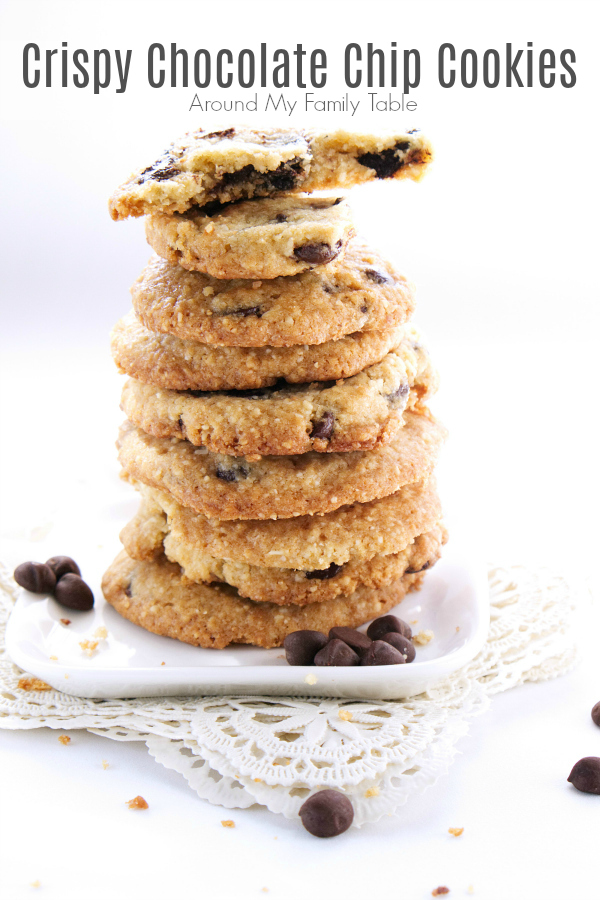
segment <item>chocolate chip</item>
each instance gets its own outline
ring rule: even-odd
[[[362,314],[366,314],[368,311],[368,306],[365,304],[364,304],[360,307],[360,311]]]
[[[245,318],[246,317],[254,316],[261,319],[262,313],[261,309],[258,305],[253,307],[240,309],[231,311],[226,311],[220,315],[227,316],[237,316]]]
[[[249,468],[241,463],[231,463],[228,467],[221,463],[217,463],[215,473],[217,478],[229,483],[233,483],[248,477],[249,473]]]
[[[366,652],[362,657],[361,666],[393,665],[404,664],[406,661],[404,655],[398,650],[390,644],[381,640],[374,640]]]
[[[127,597],[130,598],[132,597],[132,582],[130,581],[125,587],[124,591]]]
[[[266,187],[270,187],[274,191],[288,191],[295,187],[299,181],[303,173],[303,167],[300,160],[297,158],[289,162],[282,162],[274,172],[268,173],[263,179]]]
[[[412,631],[409,625],[398,617],[391,615],[387,615],[376,619],[371,623],[367,630],[367,634],[373,641],[382,639],[383,636],[391,632],[395,632],[403,635],[410,640],[412,636]]]
[[[410,385],[406,382],[402,382],[394,391],[386,395],[386,398],[391,404],[396,405],[406,400],[410,391]]]
[[[336,666],[354,666],[360,664],[360,658],[346,643],[338,639],[333,639],[326,644],[326,646],[317,653],[314,659],[315,666],[325,666],[329,667]]]
[[[63,576],[57,584],[55,591],[55,599],[62,605],[71,609],[86,611],[92,609],[94,604],[94,599],[92,591],[86,583],[76,574],[70,573]]]
[[[594,723],[600,728],[600,701],[594,705],[591,712],[591,716]]]
[[[65,574],[72,573],[77,575],[81,574],[80,569],[76,562],[71,558],[67,556],[56,556],[46,560],[46,565],[50,567],[54,573],[57,581],[61,579]]]
[[[392,177],[404,164],[404,159],[397,155],[397,151],[405,152],[410,146],[409,142],[399,142],[395,147],[387,149],[378,153],[367,153],[357,157],[358,162],[364,166],[375,170],[377,178],[382,179]]]
[[[364,273],[367,279],[377,284],[388,283],[389,279],[379,271],[374,269],[366,269]]]
[[[310,438],[328,439],[331,437],[333,430],[335,418],[333,413],[327,410],[318,421],[314,423],[313,427],[310,434]]]
[[[142,171],[141,176],[138,180],[140,184],[150,180],[161,181],[170,179],[180,174],[181,170],[175,165],[176,161],[172,155],[166,154],[152,165]]]
[[[405,659],[406,663],[410,663],[415,659],[416,653],[415,648],[411,641],[402,634],[395,632],[390,632],[390,633],[383,635],[380,640],[389,644],[401,653]]]
[[[230,128],[225,130],[213,132],[206,135],[205,137],[209,139],[217,137],[218,138],[224,138],[233,136],[235,133],[235,128]]]
[[[329,640],[337,639],[342,641],[351,647],[360,657],[368,650],[372,643],[371,639],[367,635],[349,627],[339,626],[329,630]]]
[[[431,567],[433,560],[428,560],[419,568],[410,567],[405,570],[405,574],[416,574],[424,571]]]
[[[345,795],[333,790],[324,790],[318,792],[307,799],[301,807],[299,813],[303,826],[308,832],[317,837],[326,838],[340,835],[348,829],[352,823],[354,816],[353,808],[350,801]]]
[[[275,222],[279,223],[283,223],[287,221],[287,217],[286,215],[282,213],[278,213],[275,218]]]
[[[587,757],[579,760],[573,768],[567,780],[578,790],[582,792],[594,794],[600,794],[600,757]]]
[[[333,248],[328,243],[312,243],[301,246],[294,249],[294,256],[302,261],[315,265],[328,263],[337,257],[342,246],[342,242],[340,239]]]
[[[318,631],[306,630],[300,630],[287,635],[283,643],[287,661],[289,665],[296,666],[300,666],[313,665],[315,656],[328,642],[327,636]]]
[[[20,586],[33,593],[40,594],[49,594],[54,591],[56,584],[56,576],[50,567],[46,564],[28,561],[18,565],[13,574],[14,579]]]
[[[336,576],[342,570],[342,566],[333,562],[326,569],[320,570],[313,570],[306,573],[306,578],[309,579],[328,580]]]

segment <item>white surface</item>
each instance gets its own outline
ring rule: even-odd
[[[41,598],[22,590],[9,621],[6,639],[7,653],[17,665],[61,691],[77,696],[106,699],[113,698],[231,694],[304,695],[383,699],[401,699],[421,693],[472,660],[486,641],[489,618],[487,579],[483,565],[454,553],[443,559],[427,575],[423,587],[389,611],[413,623],[413,631],[431,630],[434,638],[424,646],[416,646],[417,656],[411,665],[335,668],[288,666],[283,651],[234,646],[221,650],[206,650],[154,635],[120,617],[103,599],[97,588],[95,608],[85,614],[66,610],[50,597]],[[79,643],[94,638],[98,629],[106,629],[93,655],[87,658]],[[67,627],[60,622],[67,614],[71,621]],[[317,683],[306,682],[312,675]]]
[[[15,565],[33,537],[38,558],[65,551],[86,560],[85,577],[96,578],[119,548],[116,522],[104,520],[92,497],[117,495],[122,524],[137,507],[130,492],[118,482],[113,444],[118,420],[118,381],[107,355],[106,331],[128,305],[127,289],[148,256],[141,222],[112,224],[105,211],[106,196],[133,166],[203,117],[187,113],[188,92],[141,89],[94,98],[82,92],[17,88],[23,43],[133,47],[138,55],[154,40],[195,47],[304,44],[331,48],[332,61],[342,45],[356,40],[421,48],[426,65],[415,122],[432,133],[439,153],[435,169],[421,185],[372,186],[352,199],[365,233],[403,266],[419,286],[419,318],[444,379],[436,408],[452,432],[439,472],[450,532],[469,533],[490,560],[545,563],[591,576],[598,548],[597,401],[598,380],[597,211],[597,3],[343,3],[303,3],[299,15],[257,2],[241,4],[49,3],[4,3],[2,10],[2,184],[4,213],[0,476],[2,494],[1,555]],[[448,884],[452,897],[466,897],[469,884],[482,900],[577,900],[596,896],[599,798],[576,793],[565,781],[575,760],[600,753],[600,734],[588,714],[600,695],[596,620],[582,667],[570,676],[497,696],[488,715],[476,720],[448,777],[393,819],[331,841],[316,841],[295,824],[256,809],[231,813],[201,803],[178,776],[156,765],[143,748],[76,733],[66,748],[52,731],[0,733],[0,888],[9,900],[39,896],[53,900],[156,900],[174,896],[244,900],[263,896],[291,900],[380,895],[426,900],[438,884]],[[441,90],[433,77],[436,49],[444,40],[482,51],[508,42],[577,50],[578,86],[570,91],[535,89]],[[147,812],[130,812],[124,803],[139,792],[151,804]],[[77,503],[76,521],[61,521],[61,513]],[[449,826],[465,826],[462,838],[448,836]],[[229,817],[237,823],[232,831],[219,824]],[[383,114],[370,127],[392,124]],[[349,123],[331,115],[326,125]],[[333,81],[327,94],[343,93]]]

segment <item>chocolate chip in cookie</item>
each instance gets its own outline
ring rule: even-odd
[[[342,246],[342,241],[338,241],[333,248],[327,243],[311,243],[298,247],[294,249],[294,256],[304,262],[314,265],[319,265],[329,263],[338,256]]]
[[[250,473],[249,466],[236,462],[232,461],[226,465],[222,463],[217,463],[215,471],[216,477],[221,480],[230,483],[234,483],[247,478]]]
[[[405,159],[398,156],[398,151],[405,153],[409,148],[410,144],[404,141],[398,143],[393,147],[382,151],[378,153],[365,153],[358,157],[358,162],[366,167],[373,169],[376,173],[377,178],[382,179],[390,178],[400,169],[405,165]]]
[[[335,418],[333,413],[329,411],[326,411],[317,422],[315,422],[309,436],[314,439],[322,439],[326,440],[330,438],[333,432]]]

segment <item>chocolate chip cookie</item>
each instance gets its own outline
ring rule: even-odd
[[[127,553],[134,559],[147,560],[157,559],[164,554],[170,561],[179,564],[187,578],[195,582],[207,583],[222,582],[236,588],[241,596],[260,602],[270,602],[280,605],[303,605],[328,600],[343,594],[352,593],[360,584],[376,588],[386,585],[399,578],[410,568],[412,573],[430,568],[439,557],[446,534],[442,524],[425,533],[419,535],[400,552],[393,554],[378,554],[367,560],[353,560],[343,564],[331,563],[326,569],[312,570],[254,566],[243,562],[212,557],[170,534],[166,513],[161,513],[160,507],[146,500],[136,517],[124,528],[121,537]]]
[[[214,132],[195,131],[172,143],[156,161],[133,173],[113,194],[109,203],[110,214],[115,220],[157,212],[182,213],[195,205],[203,206],[211,202],[225,203],[244,198],[263,197],[283,192],[310,191],[350,186],[372,180],[407,177],[419,181],[434,156],[429,141],[417,130],[391,132],[376,135],[342,130],[322,132],[316,130],[270,129],[259,130],[237,126]]]
[[[361,586],[353,593],[305,606],[282,606],[270,603],[259,603],[241,597],[235,588],[223,584],[214,585],[196,584],[185,578],[179,566],[164,559],[150,562],[133,561],[123,551],[113,562],[103,577],[102,588],[106,600],[125,618],[149,631],[198,646],[221,649],[230,644],[251,644],[267,648],[280,646],[289,633],[303,629],[318,630],[327,633],[331,627],[340,626],[354,627],[385,613],[400,602],[407,592],[420,586],[423,574],[409,574],[379,589]]]
[[[168,493],[136,484],[145,501],[140,514],[143,525],[127,526],[121,534],[121,541],[137,555],[146,558],[141,549],[133,550],[132,540],[138,548],[159,548],[167,535],[188,555],[195,553],[261,567],[290,568],[306,571],[326,571],[330,566],[371,559],[378,554],[387,555],[400,552],[419,534],[431,530],[440,522],[442,514],[434,478],[424,481],[412,483],[392,495],[366,503],[355,503],[325,514],[282,519],[223,521],[209,518],[181,505]],[[168,526],[160,514],[159,509],[167,514]],[[152,550],[148,559],[156,555]]]
[[[285,456],[266,456],[256,460],[214,453],[183,440],[152,437],[128,422],[122,427],[118,443],[119,459],[126,477],[170,493],[181,503],[205,515],[223,520],[283,518],[324,513],[355,502],[365,502],[394,493],[405,485],[426,477],[434,466],[446,434],[445,429],[425,412],[418,414],[410,410],[405,413],[405,423],[393,440],[372,450],[343,453],[309,453]]]
[[[298,385],[281,384],[273,387],[247,391],[210,392],[165,390],[130,378],[123,388],[121,407],[129,420],[146,432],[157,437],[176,437],[218,453],[241,456],[301,454],[313,450],[320,452],[343,452],[372,449],[378,444],[389,442],[403,425],[403,411],[421,405],[437,388],[437,375],[415,329],[407,325],[403,339],[378,363],[347,379]]]
[[[286,347],[222,347],[183,340],[171,334],[155,334],[147,330],[131,312],[118,322],[112,332],[111,345],[114,360],[120,371],[136,379],[165,389],[210,391],[255,389],[275,385],[279,379],[291,383],[307,383],[313,381],[328,381],[351,377],[367,367],[382,360],[389,351],[399,343],[403,334],[401,327],[377,331],[360,332],[315,346],[297,345]]]
[[[146,238],[154,250],[163,258],[186,269],[206,273],[218,279],[266,279],[294,275],[328,263],[343,255],[348,242],[355,232],[348,203],[342,197],[318,197],[284,194],[276,197],[228,204],[214,211],[208,207],[193,207],[184,214],[155,214],[146,219]]]
[[[358,331],[378,331],[404,324],[414,311],[415,299],[413,285],[381,256],[354,238],[349,244],[343,259],[307,271],[298,275],[258,281],[240,280],[221,280],[168,263],[160,257],[154,255],[132,288],[133,305],[139,320],[150,331],[173,334],[185,340],[244,347],[318,344],[338,339]]]

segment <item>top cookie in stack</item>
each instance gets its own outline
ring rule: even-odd
[[[210,648],[233,642],[277,646],[291,630],[360,624],[394,605],[423,578],[420,572],[437,559],[445,534],[431,473],[445,433],[423,404],[438,382],[416,328],[408,323],[414,307],[414,289],[394,267],[357,239],[345,198],[313,196],[308,191],[349,186],[377,178],[421,177],[432,155],[427,141],[417,132],[379,137],[358,134],[235,130],[192,134],[173,145],[156,163],[132,176],[110,199],[112,217],[148,214],[146,236],[156,253],[132,289],[134,309],[113,330],[113,355],[120,370],[130,376],[121,402],[128,419],[118,442],[123,473],[144,495],[140,512],[121,535],[126,549],[105,574],[105,596],[123,615],[151,630]]]

